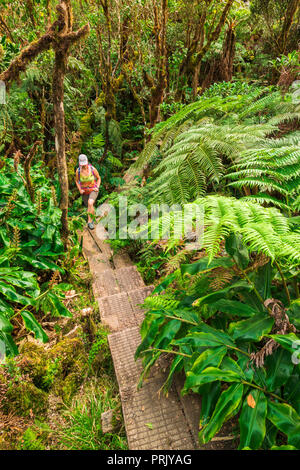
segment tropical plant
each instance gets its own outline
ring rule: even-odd
[[[4,343],[8,355],[18,354],[18,350],[12,335],[14,328],[19,329],[21,321],[26,329],[34,333],[36,339],[46,342],[48,338],[38,320],[39,313],[70,317],[71,313],[67,310],[62,301],[64,297],[64,291],[68,290],[68,284],[58,284],[64,271],[60,261],[64,256],[64,252],[59,232],[60,224],[60,210],[55,204],[56,197],[55,192],[46,178],[40,165],[34,166],[32,170],[36,202],[32,202],[24,184],[24,170],[18,163],[14,170],[12,165],[7,164],[6,171],[10,166],[10,171],[4,172],[3,168],[0,173],[0,216],[1,220],[0,235],[0,338]]]
[[[299,141],[298,133],[289,137],[278,140],[274,140],[270,142],[266,141],[264,146],[242,152],[236,160],[236,163],[229,168],[229,174],[226,175],[226,179],[233,180],[228,186],[242,190],[246,188],[254,189],[254,194],[248,194],[248,197],[257,201],[262,204],[272,204],[281,208],[285,211],[289,211],[296,210],[296,201],[300,191],[300,155],[298,143]]]
[[[171,362],[168,376],[163,388],[167,392],[175,373],[184,370],[186,377],[182,394],[192,391],[202,396],[199,439],[201,444],[209,442],[227,420],[238,419],[240,430],[240,449],[270,449],[283,445],[293,449],[300,449],[300,427],[299,376],[295,348],[299,341],[299,293],[297,285],[300,261],[299,232],[291,228],[286,218],[276,208],[264,208],[256,203],[218,196],[209,196],[194,203],[203,206],[205,227],[202,256],[192,264],[181,264],[180,268],[162,281],[144,304],[148,310],[141,328],[142,341],[136,352],[136,357],[142,357],[144,369],[140,381],[140,387],[150,369],[162,353],[169,355]]]
[[[158,161],[154,165],[152,181],[148,185],[152,195],[152,199],[170,203],[183,203],[191,201],[205,193],[208,187],[214,190],[218,189],[223,176],[227,170],[228,162],[234,164],[245,156],[245,161],[249,155],[259,155],[261,147],[276,147],[273,140],[265,138],[278,130],[279,124],[300,118],[295,106],[290,100],[283,101],[279,92],[275,91],[270,94],[266,94],[269,90],[256,89],[251,94],[245,95],[232,96],[225,98],[216,97],[210,98],[203,98],[193,104],[186,106],[176,114],[155,128],[151,140],[146,146],[138,159],[128,172],[132,174],[152,162],[158,155]],[[293,147],[289,146],[285,151],[293,154]],[[293,160],[296,166],[297,153]],[[266,183],[271,179],[265,178]],[[291,174],[290,179],[295,178]]]

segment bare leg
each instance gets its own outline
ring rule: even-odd
[[[91,223],[93,221],[91,215],[94,215],[95,214],[94,203],[95,201],[91,199],[89,199],[88,202],[88,211],[87,209],[88,217],[88,223]]]

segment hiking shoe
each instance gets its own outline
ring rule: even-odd
[[[94,228],[94,224],[95,223],[92,222],[88,223],[88,228],[91,230],[95,229]]]

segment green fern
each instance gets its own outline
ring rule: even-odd
[[[256,201],[266,202],[271,193],[277,191],[285,196],[285,201],[278,200],[278,207],[287,207],[286,197],[297,190],[298,184],[295,178],[295,169],[298,175],[299,156],[296,145],[291,149],[290,144],[282,140],[278,145],[274,139],[267,138],[277,132],[279,124],[290,122],[300,117],[293,102],[283,100],[279,91],[270,93],[270,88],[256,90],[250,94],[221,98],[204,98],[183,108],[176,114],[164,122],[158,124],[153,131],[152,138],[129,171],[132,174],[139,171],[147,164],[155,160],[154,177],[148,187],[153,201],[165,202],[169,204],[189,202],[205,194],[208,189],[221,189],[227,169],[228,161],[235,165],[241,165],[244,156],[245,167],[234,166],[229,170],[237,172],[237,181],[231,184],[240,188],[244,186],[259,188],[261,192]],[[272,151],[278,156],[283,152],[282,164],[286,164],[287,156],[283,149],[285,145],[288,154],[296,152],[291,158],[290,168],[275,169],[269,174],[265,171],[268,167],[255,167],[252,172],[248,171],[247,158],[257,161],[257,156],[261,152],[268,156]],[[283,180],[287,186],[281,184]]]
[[[144,302],[143,307],[150,310],[168,309],[172,310],[176,309],[180,302],[174,299],[174,293],[169,296],[166,294],[163,295],[155,296],[150,296],[146,298]]]
[[[223,196],[209,196],[194,202],[202,205],[205,213],[204,223],[206,227],[204,234],[204,246],[211,261],[220,250],[221,242],[231,233],[240,234],[244,243],[248,248],[250,252],[262,253],[273,260],[278,260],[295,264],[300,264],[300,238],[298,233],[291,231],[288,223],[288,219],[275,208],[265,208],[256,203]]]
[[[230,168],[230,173],[225,177],[234,181],[228,185],[241,190],[246,187],[259,189],[258,193],[246,198],[255,200],[261,204],[272,204],[288,211],[296,199],[300,189],[300,152],[299,147],[293,146],[274,147],[269,144],[270,148],[259,148],[248,150],[242,153],[237,160],[237,163]]]

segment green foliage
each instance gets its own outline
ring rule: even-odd
[[[255,449],[268,448],[285,443],[299,449],[297,430],[299,426],[299,393],[290,394],[292,381],[299,380],[299,371],[292,358],[299,337],[290,317],[284,317],[290,302],[299,295],[286,275],[290,265],[300,266],[299,234],[291,230],[287,220],[278,209],[262,207],[256,203],[219,196],[208,196],[195,202],[203,207],[205,228],[203,246],[207,256],[191,264],[182,264],[176,272],[164,279],[151,296],[145,300],[144,306],[147,310],[141,329],[142,341],[136,352],[136,358],[141,357],[143,362],[143,371],[140,378],[140,386],[154,364],[161,354],[168,353],[173,357],[168,376],[163,388],[167,391],[174,375],[181,370],[185,371],[186,378],[182,393],[195,392],[202,396],[199,441],[204,444],[210,441],[227,420],[237,417],[240,428],[240,449]],[[268,300],[274,298],[281,300],[273,300],[279,310],[275,322],[274,313]],[[286,334],[272,334],[282,327],[285,320]],[[224,275],[226,280],[226,288],[221,282]]]
[[[152,134],[152,138],[130,170],[132,174],[148,164],[154,164],[153,177],[148,186],[153,200],[171,204],[189,202],[211,190],[222,189],[222,179],[227,171],[228,162],[232,162],[234,173],[229,176],[238,180],[236,187],[251,186],[262,187],[265,193],[256,195],[259,201],[273,200],[269,192],[279,187],[283,194],[293,193],[297,194],[297,167],[299,158],[295,146],[283,140],[274,144],[275,141],[265,138],[278,130],[278,125],[300,118],[295,105],[288,101],[283,101],[281,95],[276,91],[249,86],[249,91],[239,95],[219,96],[212,89],[210,97],[203,97],[194,103],[186,106],[166,121],[157,125]],[[264,165],[260,158],[262,153],[268,160]],[[291,168],[282,168],[283,161]],[[276,177],[285,183],[279,186]],[[253,169],[249,166],[252,159]],[[269,161],[272,155],[274,162]],[[274,168],[277,161],[278,169]],[[241,180],[240,176],[248,178]],[[237,91],[232,87],[233,92]],[[290,160],[286,159],[290,155]],[[158,158],[158,163],[154,160]]]
[[[55,206],[50,183],[44,176],[41,166],[37,165],[32,168],[34,190],[39,189],[39,195],[35,204],[30,199],[23,182],[23,170],[20,165],[17,172],[13,171],[11,165],[7,164],[8,173],[2,169],[0,173],[0,217],[2,221],[0,233],[0,338],[5,343],[7,355],[17,355],[18,350],[12,336],[14,318],[19,317],[27,330],[34,333],[36,339],[46,343],[48,338],[38,320],[39,312],[50,313],[54,316],[72,316],[62,302],[63,293],[56,285],[60,275],[65,272],[60,265],[60,260],[63,255],[63,247],[60,236],[60,209]],[[46,276],[47,282],[38,283],[39,276]]]
[[[61,447],[70,450],[127,450],[126,440],[123,432],[116,434],[109,433],[103,434],[101,427],[101,417],[102,413],[110,409],[116,410],[116,400],[111,396],[109,392],[104,394],[100,391],[92,388],[82,399],[76,399],[71,408],[66,410],[64,414],[66,422],[65,426],[58,432]]]
[[[287,145],[286,139],[272,143],[267,142],[265,146],[259,149],[249,150],[242,152],[236,160],[236,163],[228,170],[232,172],[226,175],[226,178],[233,181],[230,186],[241,190],[246,187],[251,188],[256,188],[260,191],[248,197],[262,204],[271,204],[280,207],[286,211],[290,211],[294,206],[296,209],[296,202],[300,189],[300,154],[297,146]],[[297,140],[295,136],[295,144]]]
[[[19,449],[22,450],[28,450],[32,451],[37,450],[45,450],[45,447],[41,438],[39,438],[36,432],[33,428],[29,427],[23,434],[20,445]]]

